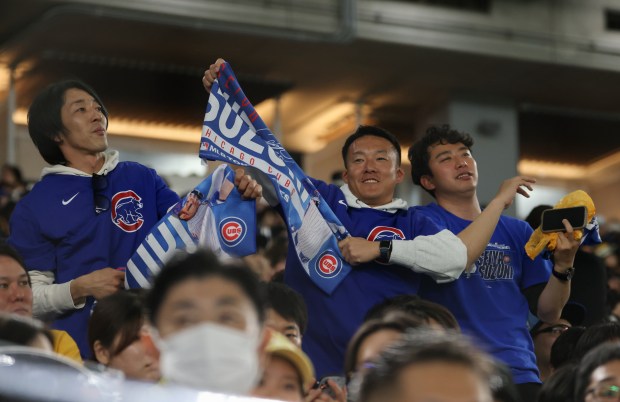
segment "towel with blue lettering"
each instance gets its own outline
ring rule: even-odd
[[[308,178],[266,126],[244,93],[228,63],[224,63],[221,67],[217,78],[213,84],[204,119],[199,157],[208,160],[219,160],[243,166],[250,166],[258,169],[268,176],[276,189],[287,226],[294,244],[297,256],[305,271],[316,285],[330,295],[351,270],[351,266],[342,258],[337,242],[350,235]]]
[[[234,172],[229,166],[222,164],[167,213],[150,232],[127,263],[125,282],[126,288],[150,288],[150,278],[158,273],[162,267],[177,250],[182,249],[192,251],[199,247],[211,250],[221,259],[244,256],[256,253],[256,219],[255,200],[244,200],[234,185]]]

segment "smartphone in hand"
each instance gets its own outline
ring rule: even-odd
[[[586,226],[587,214],[587,210],[585,206],[574,207],[543,210],[542,216],[541,229],[543,233],[566,231],[562,220],[566,218],[574,229],[581,229]]]

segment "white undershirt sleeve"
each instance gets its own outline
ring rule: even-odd
[[[443,230],[435,235],[425,236],[419,236],[411,240],[393,240],[391,257],[389,262],[405,266],[411,268],[414,272],[423,273],[430,276],[438,283],[445,283],[453,281],[457,279],[465,269],[467,262],[467,249],[465,245],[458,237],[448,230]]]
[[[56,315],[63,313],[69,310],[84,308],[85,302],[75,306],[70,290],[70,282],[59,284],[55,284],[55,276],[53,272],[32,270],[29,273],[32,285],[33,293],[33,317],[46,321],[52,318]]]

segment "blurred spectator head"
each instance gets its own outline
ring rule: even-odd
[[[260,281],[265,282],[269,282],[272,278],[274,273],[266,257],[259,253],[256,253],[243,257],[245,264],[256,274]]]
[[[377,304],[370,309],[366,315],[365,320],[381,318],[394,311],[400,311],[411,315],[425,323],[430,327],[437,329],[444,329],[460,331],[460,328],[456,319],[452,313],[442,305],[426,300],[424,300],[415,295],[398,295]]]
[[[580,363],[575,382],[575,402],[582,402],[616,401],[620,399],[620,345],[616,343],[606,343],[598,346],[588,352],[583,358]]]
[[[476,348],[457,333],[442,333],[435,331],[428,332],[419,330],[406,335],[402,340],[386,349],[369,369],[358,384],[356,379],[351,387],[359,402],[378,402],[389,401],[396,402],[433,400],[434,401],[467,401],[492,402],[492,390],[490,384],[496,380],[496,366],[491,358]]]
[[[33,295],[29,275],[24,266],[23,261],[15,249],[4,243],[0,243],[0,312],[15,314],[28,317],[32,316]]]
[[[264,255],[268,260],[271,266],[274,275],[284,271],[285,267],[288,250],[288,239],[285,233],[283,233],[271,239],[268,243],[265,250]]]
[[[22,175],[21,170],[17,166],[6,164],[4,164],[0,171],[0,185],[7,188],[12,189],[21,186],[25,185]]]
[[[179,253],[166,264],[155,278],[147,303],[151,320],[158,330],[161,356],[160,362],[163,378],[170,382],[210,391],[234,394],[247,394],[259,380],[260,365],[267,339],[263,327],[265,312],[265,300],[257,276],[239,261],[224,265],[210,252],[198,251],[194,253]]]
[[[362,374],[368,370],[373,364],[378,355],[390,345],[401,339],[406,331],[426,325],[425,321],[419,319],[404,312],[398,311],[392,311],[389,316],[369,320],[363,323],[355,333],[349,342],[345,358],[345,373],[348,378],[352,378],[354,374],[358,373]]]
[[[578,341],[586,330],[586,327],[582,326],[574,326],[561,333],[552,345],[549,359],[551,367],[555,371],[567,364],[574,363],[575,359],[573,358],[574,350]]]
[[[312,386],[314,379],[314,371],[312,363],[305,353],[297,346],[292,343],[280,333],[275,331],[270,331],[270,336],[269,341],[266,347],[267,361],[259,383],[252,392],[252,396],[280,400],[290,402],[303,402],[306,391]]]
[[[265,324],[268,327],[282,334],[299,347],[301,347],[303,335],[305,332],[308,319],[306,305],[301,295],[283,283],[270,282],[265,285],[268,305]]]
[[[66,128],[61,115],[61,110],[65,102],[65,95],[68,90],[73,89],[77,89],[82,90],[92,96],[101,107],[101,111],[107,121],[108,113],[100,98],[92,88],[83,82],[75,80],[65,80],[50,85],[38,94],[31,105],[28,112],[28,130],[33,142],[46,162],[52,165],[59,164],[65,164],[67,161],[59,146],[67,132]]]
[[[16,205],[13,201],[9,201],[4,205],[0,205],[0,243],[3,238],[8,238],[10,234],[10,226],[9,224],[11,215]]]
[[[0,316],[0,340],[6,343],[36,348],[51,352],[53,352],[53,338],[50,332],[44,328],[43,324],[39,321],[31,318],[13,314],[8,314],[2,313]]]
[[[579,339],[574,350],[573,355],[576,360],[581,359],[588,352],[597,346],[606,343],[620,343],[620,324],[611,322],[606,322],[593,325],[586,329],[586,330]]]
[[[563,332],[567,331],[570,327],[579,325],[584,321],[586,312],[584,307],[581,304],[570,302],[563,307],[560,319],[556,322],[552,323],[547,323],[539,321],[531,328],[530,333],[533,341],[537,364],[540,372],[541,380],[545,380],[552,370],[550,362],[550,358],[552,346],[556,340]]]
[[[158,381],[161,377],[159,366],[159,353],[152,340],[149,328],[146,322],[145,291],[141,289],[116,292],[98,301],[94,308],[89,322],[88,333],[89,344],[94,357],[100,363],[123,372],[127,378],[150,381]]]
[[[535,230],[541,225],[542,217],[542,212],[545,210],[554,208],[550,205],[543,204],[537,206],[533,208],[525,219],[525,221],[529,224],[531,228]]]
[[[577,373],[578,367],[576,364],[567,364],[556,371],[545,381],[544,381],[538,397],[538,402],[570,402],[574,401],[575,381]]]

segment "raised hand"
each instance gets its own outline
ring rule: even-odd
[[[207,70],[205,70],[204,75],[202,79],[203,85],[206,91],[210,93],[213,83],[217,77],[218,72],[222,64],[225,63],[225,60],[221,58],[218,58],[215,63],[211,64]]]
[[[493,200],[502,203],[504,209],[508,208],[513,202],[517,193],[529,199],[529,193],[525,190],[533,191],[532,185],[536,182],[535,178],[524,176],[517,176],[503,181],[496,195]]]
[[[244,198],[249,199],[259,199],[262,195],[262,186],[254,179],[249,175],[245,174],[245,169],[239,168],[235,170],[235,185]]]

